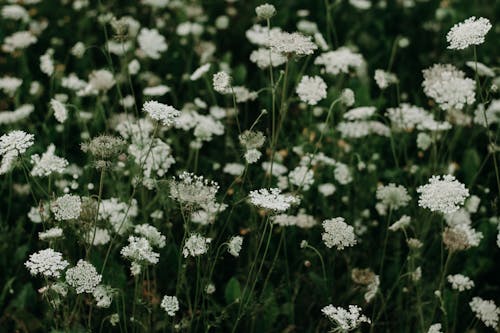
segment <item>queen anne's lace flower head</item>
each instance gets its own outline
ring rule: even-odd
[[[83,260],[79,260],[76,266],[71,268],[66,271],[66,282],[71,286],[75,288],[77,294],[86,293],[93,293],[98,284],[101,282],[102,276],[98,274],[96,268],[92,264],[88,262]]]
[[[50,248],[31,254],[28,259],[25,263],[26,268],[29,270],[32,275],[37,275],[39,274],[47,278],[51,277],[56,278],[60,277],[61,271],[65,269],[69,264],[67,261],[62,259],[62,254]]]
[[[216,73],[213,76],[213,86],[214,90],[222,94],[227,94],[231,92],[231,76],[225,72],[221,71]]]
[[[452,285],[453,290],[457,290],[460,292],[467,290],[468,290],[474,287],[474,281],[473,281],[468,277],[461,274],[457,274],[453,275],[448,275],[447,278],[448,282]]]
[[[159,254],[153,251],[152,247],[149,241],[143,237],[139,237],[131,236],[128,238],[129,244],[122,248],[120,252],[123,257],[128,259],[134,262],[141,263],[154,264],[158,263],[159,259]]]
[[[47,152],[43,153],[41,157],[37,154],[31,155],[31,162],[35,165],[30,173],[34,176],[42,177],[51,175],[53,173],[62,173],[68,165],[68,161],[66,159],[59,157],[54,154],[55,150],[55,146],[52,144],[47,148]]]
[[[475,103],[475,90],[476,84],[474,80],[465,77],[465,73],[459,70],[454,66],[450,64],[436,64],[431,67],[423,70],[423,74],[424,80],[422,84],[424,92],[428,97],[433,98],[440,107],[444,110],[456,109],[460,110],[464,108],[465,105],[469,105]]]
[[[0,167],[0,175],[8,172],[12,167],[17,157],[22,154],[30,147],[34,144],[34,135],[19,130],[15,130],[6,134],[5,134],[0,137],[0,156],[2,156],[2,159]]]
[[[348,310],[341,307],[335,307],[330,304],[321,310],[325,316],[326,316],[343,331],[350,331],[356,329],[360,324],[364,322],[369,323],[371,322],[369,318],[362,314],[361,308],[355,305],[349,305]]]
[[[252,204],[258,207],[277,212],[281,212],[285,211],[290,208],[291,205],[297,203],[298,199],[292,195],[288,194],[282,194],[280,188],[273,188],[269,189],[262,189],[251,191],[249,195],[250,201]]]
[[[344,222],[344,218],[340,217],[326,220],[322,223],[324,230],[322,237],[323,241],[328,248],[331,248],[335,246],[338,250],[342,250],[346,247],[354,246],[357,242],[355,236],[353,227]]]
[[[377,199],[381,201],[385,205],[386,205],[393,209],[397,209],[403,207],[407,205],[411,198],[408,194],[406,188],[400,185],[396,185],[392,183],[385,186],[378,186],[376,194]]]
[[[453,175],[446,175],[442,176],[433,176],[429,179],[429,183],[417,188],[417,192],[420,193],[419,202],[418,202],[421,207],[440,212],[444,214],[452,213],[458,210],[465,200],[469,196],[469,192]]]
[[[96,302],[96,306],[99,308],[109,308],[112,302],[113,298],[113,294],[114,292],[113,290],[110,286],[101,284],[97,286],[93,292],[93,296]]]
[[[492,26],[489,20],[483,17],[477,18],[473,16],[469,18],[464,21],[454,25],[448,33],[446,38],[449,43],[448,49],[464,49],[472,45],[479,45],[484,43],[485,36],[491,28]]]
[[[240,252],[242,248],[243,241],[243,237],[239,236],[234,236],[229,240],[228,245],[228,251],[232,256],[237,257],[238,257]]]
[[[317,76],[309,77],[311,76],[303,76],[301,80],[296,89],[296,91],[302,101],[310,105],[315,105],[322,99],[326,98],[327,94],[327,85],[321,77]]]
[[[143,111],[147,113],[151,118],[160,122],[165,126],[170,127],[175,124],[175,120],[180,116],[180,112],[173,107],[156,101],[148,101],[143,104]]]
[[[183,253],[184,257],[193,256],[193,257],[198,256],[205,254],[208,250],[208,246],[212,239],[204,237],[199,234],[195,233],[190,236],[186,241],[183,248]]]
[[[202,176],[198,176],[188,172],[184,172],[176,178],[174,177],[170,184],[170,197],[175,200],[184,205],[206,205],[207,203],[214,202],[216,194],[219,188],[218,183],[206,179]]]
[[[137,38],[140,48],[147,56],[153,59],[159,59],[162,52],[166,51],[168,47],[163,36],[159,34],[158,30],[154,29],[142,28]]]
[[[354,69],[360,69],[364,62],[364,60],[361,54],[356,53],[345,47],[342,47],[334,51],[330,51],[322,54],[315,59],[314,64],[323,66],[325,72],[332,75],[336,75],[340,73],[344,73],[347,74],[351,68]]]
[[[472,310],[475,314],[477,318],[481,320],[485,325],[489,327],[496,328],[498,324],[500,314],[500,310],[492,300],[484,300],[479,297],[474,297],[469,304]]]
[[[178,300],[176,296],[171,296],[165,295],[167,296],[164,296],[160,305],[165,311],[169,316],[175,316],[175,314],[179,309],[179,304]]]
[[[158,230],[157,228],[148,224],[140,224],[135,227],[134,232],[139,235],[142,236],[148,240],[152,246],[155,246],[159,248],[163,248],[165,245],[166,241],[166,237],[161,234]]]
[[[309,55],[313,54],[318,47],[312,41],[310,36],[305,36],[300,33],[296,32],[292,33],[284,32],[280,32],[271,34],[269,43],[272,51],[283,54],[288,56],[292,55],[301,56]]]
[[[51,205],[51,211],[53,212],[55,219],[59,221],[66,220],[70,220],[75,219],[79,217],[81,212],[81,198],[76,195],[65,194],[65,195],[56,199]]]

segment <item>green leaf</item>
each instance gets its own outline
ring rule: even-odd
[[[234,277],[232,277],[228,282],[225,289],[225,297],[226,301],[228,304],[232,303],[239,298],[240,298],[241,294],[241,289],[239,281]]]

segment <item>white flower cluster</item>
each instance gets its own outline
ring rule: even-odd
[[[93,296],[96,302],[96,306],[99,308],[109,308],[112,302],[113,298],[113,289],[109,286],[100,284],[95,288],[93,292]]]
[[[58,221],[75,219],[79,217],[81,212],[81,198],[76,195],[65,194],[65,195],[56,199],[51,205],[51,210],[54,214],[54,218]]]
[[[381,201],[385,205],[395,210],[399,209],[399,208],[407,206],[411,198],[408,194],[407,190],[404,186],[400,185],[396,185],[392,183],[385,186],[380,186],[377,188],[376,195],[377,199]]]
[[[147,113],[151,118],[160,122],[165,126],[170,127],[174,125],[176,118],[180,116],[180,112],[173,107],[156,101],[148,101],[143,104],[143,111]]]
[[[182,204],[187,205],[205,205],[209,203],[215,202],[215,197],[219,187],[216,182],[207,180],[202,176],[198,176],[188,172],[184,172],[176,178],[174,177],[170,184],[170,197]]]
[[[321,310],[325,316],[326,316],[337,325],[338,325],[341,330],[346,331],[350,331],[355,329],[360,326],[363,322],[371,323],[370,319],[363,315],[360,307],[355,305],[349,305],[348,310],[341,307],[335,307],[330,304]]]
[[[315,59],[314,64],[323,66],[325,72],[332,75],[336,75],[340,73],[344,73],[347,74],[352,67],[357,70],[361,68],[364,63],[364,60],[361,54],[356,53],[345,47],[341,47],[334,51],[330,51],[322,54]]]
[[[303,229],[308,229],[314,227],[317,223],[316,219],[311,215],[305,214],[304,210],[300,210],[298,214],[296,215],[279,214],[272,217],[272,221],[276,224],[283,227],[290,226],[296,226]]]
[[[65,169],[68,165],[68,161],[61,157],[59,157],[54,154],[55,150],[55,146],[52,144],[50,144],[45,153],[43,153],[41,157],[37,154],[31,155],[31,161],[34,165],[31,171],[31,175],[41,177],[50,175],[53,173],[63,173]]]
[[[142,224],[135,226],[134,231],[137,234],[145,238],[149,241],[152,246],[155,246],[159,248],[163,248],[165,246],[166,242],[166,237],[159,232],[157,228],[148,224]]]
[[[479,45],[484,43],[485,36],[489,31],[492,27],[492,26],[489,20],[483,17],[477,18],[473,16],[453,26],[447,34],[446,38],[449,43],[448,49],[464,49],[472,45]]]
[[[175,316],[175,314],[179,309],[179,304],[178,300],[176,296],[171,296],[165,295],[167,296],[164,296],[160,305],[166,312],[169,316]]]
[[[281,190],[278,188],[271,188],[269,189],[264,189],[254,190],[249,193],[249,198],[251,203],[256,206],[262,208],[276,212],[281,212],[285,211],[290,208],[292,204],[298,203],[298,199],[290,194],[281,194]]]
[[[138,205],[136,200],[134,199],[129,203],[119,201],[117,198],[111,198],[102,200],[99,209],[98,216],[99,220],[105,220],[109,222],[115,232],[121,235],[129,228],[131,224],[131,220],[138,215]]]
[[[431,325],[428,330],[427,333],[442,333],[441,328],[442,330],[442,325],[440,323],[436,323],[436,324]]]
[[[300,56],[311,55],[318,47],[312,41],[310,36],[305,36],[300,33],[296,32],[291,33],[285,32],[279,32],[271,35],[269,39],[269,44],[272,51],[283,54],[287,56],[295,55]]]
[[[253,51],[250,55],[250,61],[254,63],[261,69],[265,69],[270,66],[275,67],[279,66],[283,64],[287,61],[286,57],[280,53],[275,52],[269,49],[264,48],[260,48]]]
[[[452,285],[453,290],[457,290],[460,292],[467,290],[468,290],[474,287],[474,281],[473,281],[468,277],[461,274],[457,274],[453,275],[448,275],[447,278],[448,282]]]
[[[319,76],[315,76],[311,77],[306,75],[307,76],[303,76],[301,80],[297,86],[296,91],[302,101],[310,105],[315,105],[322,99],[326,98],[327,94],[327,86],[323,79]]]
[[[423,74],[424,80],[422,84],[424,92],[428,97],[433,98],[436,102],[443,110],[447,111],[451,109],[463,109],[465,105],[469,105],[475,103],[475,90],[476,84],[474,80],[465,77],[465,73],[459,70],[454,66],[450,64],[435,64],[431,67],[423,70]]]
[[[354,228],[346,223],[345,222],[344,218],[340,217],[330,219],[323,221],[322,225],[324,229],[324,233],[322,233],[322,239],[325,244],[329,249],[335,246],[338,250],[342,250],[346,247],[349,247],[353,246],[357,243],[354,232]]]
[[[185,242],[183,249],[183,254],[186,259],[189,256],[194,256],[192,257],[199,256],[205,254],[208,250],[208,246],[212,239],[204,237],[196,233],[191,235]]]
[[[75,267],[69,268],[66,272],[66,282],[71,286],[76,289],[76,294],[87,293],[93,293],[97,286],[101,282],[102,276],[98,274],[96,268],[90,263],[84,260],[80,259]]]
[[[232,236],[228,243],[228,251],[232,256],[237,257],[238,257],[240,252],[242,248],[243,241],[243,237],[239,236]]]
[[[375,71],[374,78],[377,85],[381,90],[383,90],[387,88],[392,84],[394,84],[398,83],[398,79],[394,73],[387,72],[383,70],[379,69],[378,69],[376,70]]]
[[[168,47],[163,36],[159,34],[158,30],[154,29],[142,28],[137,38],[140,49],[151,59],[159,59],[162,52],[166,51]]]
[[[476,317],[482,321],[485,325],[489,327],[496,328],[498,324],[500,313],[500,308],[497,307],[493,300],[484,300],[479,297],[474,297],[469,304],[472,310],[476,315]]]
[[[130,243],[121,249],[120,254],[124,257],[134,262],[139,263],[154,264],[158,263],[159,259],[159,254],[153,251],[153,249],[150,243],[147,239],[143,237],[129,236],[128,241]]]
[[[418,203],[421,207],[440,212],[444,214],[452,213],[458,210],[465,200],[469,196],[469,192],[465,187],[465,185],[460,183],[453,175],[445,175],[443,176],[432,176],[429,180],[428,184],[418,187],[417,191],[420,195]]]
[[[27,118],[34,110],[34,106],[31,104],[25,104],[18,107],[18,108],[13,111],[1,111],[0,114],[0,125],[3,124],[11,124],[16,123],[22,120]],[[0,85],[0,89],[1,91],[1,87]]]
[[[222,71],[215,73],[213,76],[213,87],[215,91],[220,93],[223,94],[227,94],[231,92],[231,79],[230,75],[223,71]]]
[[[39,232],[39,239],[42,240],[51,240],[62,237],[63,235],[63,231],[61,228],[57,227],[55,227],[51,228],[46,230],[47,231]]]
[[[54,277],[55,278],[59,278],[62,270],[64,270],[69,264],[67,261],[62,259],[62,253],[55,251],[50,248],[39,251],[30,255],[28,260],[24,264],[29,271],[31,275],[37,275],[39,274],[46,278]]]
[[[2,159],[0,167],[0,175],[8,172],[12,168],[15,161],[18,156],[22,154],[30,147],[34,144],[34,135],[18,130],[14,130],[0,137],[0,156],[2,156]]]

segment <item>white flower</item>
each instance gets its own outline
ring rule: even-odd
[[[28,259],[25,263],[26,268],[30,271],[30,274],[35,276],[39,274],[46,278],[50,277],[59,278],[61,271],[65,269],[69,264],[67,261],[62,259],[62,253],[55,251],[50,248],[31,254]]]
[[[0,90],[4,91],[7,95],[12,96],[22,84],[23,80],[15,77],[3,76],[5,77],[0,78]]]
[[[296,89],[296,91],[302,101],[310,105],[315,105],[322,99],[326,98],[327,94],[327,85],[321,77],[317,76],[309,77],[311,76],[303,76],[301,80]]]
[[[345,89],[343,89],[341,95],[341,102],[348,107],[354,105],[355,101],[355,95],[353,91],[351,89],[347,88]]]
[[[102,276],[98,274],[96,268],[90,263],[81,259],[80,259],[75,267],[70,268],[66,272],[66,282],[71,286],[75,288],[77,294],[86,293],[93,293],[98,284],[101,282]]]
[[[255,206],[277,212],[285,211],[290,208],[291,205],[297,203],[299,200],[292,195],[288,194],[281,194],[281,190],[277,188],[272,188],[270,189],[262,189],[251,191],[249,195],[250,201]]]
[[[67,120],[68,114],[68,112],[64,104],[63,104],[59,101],[55,99],[51,99],[50,104],[54,112],[54,116],[59,123],[63,123]]]
[[[280,53],[278,53],[266,48],[259,48],[258,50],[254,50],[250,55],[250,61],[256,64],[261,69],[267,69],[271,64],[273,68],[281,65],[285,63],[287,59],[285,56]]]
[[[167,50],[167,45],[163,36],[159,34],[158,30],[154,29],[142,28],[137,38],[139,45],[140,49],[149,57],[153,59],[160,59],[160,53]]]
[[[128,241],[130,243],[121,249],[120,253],[123,257],[128,259],[139,264],[141,263],[154,264],[158,263],[159,259],[159,254],[153,251],[152,247],[150,243],[146,238],[142,237],[129,236]]]
[[[284,32],[278,32],[271,35],[269,41],[270,46],[272,51],[286,55],[295,55],[300,56],[309,55],[313,54],[318,47],[312,41],[310,36],[305,36],[297,32],[292,33]]]
[[[331,249],[334,245],[338,250],[342,250],[346,247],[351,247],[357,243],[354,232],[354,228],[344,222],[344,218],[340,217],[331,219],[325,220],[322,224],[325,231],[322,235],[322,239],[327,247]]]
[[[53,227],[43,232],[39,232],[39,239],[42,240],[50,240],[62,237],[63,233],[63,231],[61,228],[57,227]]]
[[[190,79],[191,81],[195,81],[202,77],[203,75],[209,71],[211,66],[210,63],[208,63],[199,67],[190,75]]]
[[[351,51],[351,50],[345,47],[341,47],[334,51],[330,51],[322,54],[315,59],[314,64],[324,66],[324,71],[329,74],[334,75],[341,73],[349,73],[349,68],[360,69],[364,62],[362,55]]]
[[[55,146],[52,144],[50,144],[45,153],[43,153],[41,157],[37,154],[31,155],[31,161],[34,165],[34,166],[31,172],[32,175],[40,177],[44,176],[48,176],[53,173],[63,173],[65,169],[68,165],[68,161],[66,159],[59,157],[54,154],[55,150]]]
[[[457,274],[453,275],[448,275],[447,278],[448,282],[453,286],[451,287],[455,290],[462,291],[468,290],[474,287],[474,281],[473,281],[468,277],[460,274]]]
[[[231,77],[226,72],[222,71],[221,72],[215,73],[213,76],[213,86],[214,90],[222,94],[226,94],[231,92]]]
[[[45,54],[43,54],[40,58],[40,70],[44,73],[50,76],[53,74],[54,70],[54,64],[52,56],[54,51],[52,50],[54,49],[48,49]]]
[[[237,257],[238,257],[240,252],[242,248],[243,241],[243,237],[239,236],[234,236],[229,240],[228,245],[228,251],[232,256]]]
[[[206,179],[202,176],[198,176],[188,172],[184,172],[176,178],[173,178],[170,188],[170,197],[175,200],[183,204],[194,205],[205,205],[208,203],[215,201],[215,197],[219,187],[217,183]]]
[[[398,80],[395,74],[379,69],[375,70],[374,78],[378,87],[382,90],[386,89],[389,85],[394,84],[398,82]]]
[[[337,325],[338,325],[340,329],[344,331],[348,331],[356,329],[362,322],[371,323],[370,319],[361,313],[361,308],[355,305],[349,305],[348,310],[340,307],[335,307],[330,304],[321,310],[325,316],[326,316]]]
[[[458,210],[465,200],[469,195],[469,192],[464,185],[457,181],[455,177],[451,175],[446,175],[442,176],[432,176],[429,180],[428,184],[418,187],[417,191],[420,195],[418,204],[422,207],[429,209],[434,212],[437,211],[445,214],[452,213]]]
[[[175,119],[180,116],[180,112],[173,107],[156,101],[148,101],[143,104],[143,111],[147,113],[151,118],[160,122],[165,126],[170,127],[175,124]]]
[[[256,13],[258,18],[263,20],[267,20],[274,16],[276,13],[276,9],[273,5],[266,3],[256,7],[255,10]]]
[[[485,18],[481,17],[476,19],[476,17],[472,16],[464,21],[454,25],[448,33],[446,38],[449,43],[448,49],[464,49],[471,45],[479,45],[484,43],[485,36],[491,28],[492,26],[489,20]]]
[[[351,109],[345,113],[343,114],[343,118],[350,121],[360,120],[364,120],[369,118],[373,116],[374,115],[376,111],[376,107],[370,106],[364,106],[362,107],[358,107]]]
[[[96,302],[96,306],[99,308],[109,308],[112,302],[113,298],[113,290],[110,286],[101,284],[97,286],[93,292],[93,296]]]
[[[65,194],[65,195],[56,199],[51,205],[51,210],[54,214],[54,218],[58,221],[75,219],[80,216],[81,208],[81,198],[76,195]]]
[[[250,149],[246,151],[244,156],[246,161],[248,164],[252,164],[258,161],[262,155],[262,154],[259,150],[255,149]]]
[[[474,80],[465,77],[465,73],[459,70],[454,66],[450,64],[436,64],[431,67],[423,70],[423,74],[424,80],[422,84],[424,92],[428,97],[433,98],[440,107],[444,110],[456,109],[460,110],[464,108],[465,105],[469,105],[475,103],[475,90],[476,84]]]
[[[469,304],[472,310],[476,315],[476,317],[482,321],[485,325],[496,329],[499,320],[500,310],[496,305],[493,300],[484,300],[479,297],[474,297]]]
[[[165,245],[166,241],[166,237],[164,236],[159,232],[157,228],[148,224],[141,224],[136,226],[135,227],[134,232],[139,235],[142,236],[147,239],[152,246],[155,246],[159,248],[163,248]]]
[[[427,333],[442,333],[441,328],[442,330],[442,325],[440,323],[436,323],[436,324],[431,325],[428,330]]]
[[[314,174],[312,170],[306,166],[298,166],[288,174],[290,182],[291,183],[296,186],[300,187],[304,190],[308,190],[310,187],[314,182],[314,177],[313,179]]]
[[[29,31],[18,31],[9,36],[5,37],[4,42],[2,46],[2,50],[9,53],[13,52],[16,50],[20,50],[25,49],[31,45],[37,42],[37,38]]]
[[[0,137],[0,156],[2,156],[2,159],[0,167],[0,175],[8,172],[12,167],[17,157],[22,154],[30,147],[34,144],[34,135],[18,130],[14,130]]]
[[[495,71],[484,64],[480,62],[472,61],[468,61],[467,60],[466,65],[473,70],[476,71],[479,76],[494,77],[495,75]]]
[[[167,313],[170,316],[175,316],[175,314],[179,309],[179,304],[178,300],[176,296],[171,296],[165,295],[167,296],[164,296],[160,305]]]
[[[192,257],[199,256],[205,254],[208,250],[208,246],[212,239],[204,237],[199,234],[195,233],[190,236],[186,241],[183,247],[183,254],[185,258],[189,256],[194,256]]]
[[[408,194],[406,188],[400,185],[396,185],[391,183],[386,186],[380,186],[377,188],[376,195],[377,199],[380,200],[384,204],[396,210],[399,208],[407,206],[411,198]]]

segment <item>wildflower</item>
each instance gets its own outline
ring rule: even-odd
[[[226,94],[231,92],[231,77],[226,72],[222,71],[218,72],[213,75],[213,86],[214,90],[222,94]]]
[[[475,314],[477,318],[481,320],[485,325],[489,327],[496,328],[499,320],[500,310],[492,300],[484,300],[479,297],[474,297],[469,304],[472,310]]]
[[[436,323],[436,324],[431,325],[428,330],[427,333],[442,333],[441,328],[442,330],[442,325],[440,323]]]
[[[471,279],[466,276],[460,274],[457,274],[453,275],[448,275],[447,278],[448,282],[452,285],[453,290],[457,290],[460,292],[467,290],[468,290],[474,287],[474,283]]]
[[[51,99],[50,104],[54,112],[54,116],[58,122],[63,123],[67,120],[68,114],[68,112],[65,106],[59,101],[55,99]]]
[[[216,288],[214,284],[212,283],[208,283],[210,284],[207,284],[205,288],[205,292],[209,295],[213,294],[215,292]]]
[[[63,233],[63,231],[62,229],[58,227],[53,227],[55,228],[51,228],[43,232],[39,232],[39,239],[42,240],[50,240],[62,237]]]
[[[425,133],[422,132],[417,135],[417,147],[422,150],[424,151],[428,149],[432,143],[433,141],[432,137]]]
[[[8,95],[13,96],[17,90],[22,84],[23,80],[18,78],[6,76],[0,78],[0,89]]]
[[[349,107],[355,104],[355,95],[353,91],[351,89],[347,88],[343,90],[342,89],[341,97],[341,101],[345,106]]]
[[[407,241],[408,246],[412,249],[416,250],[421,248],[423,245],[423,244],[419,239],[415,238],[409,238]]]
[[[396,210],[399,208],[407,206],[411,198],[408,194],[406,188],[400,185],[396,185],[392,183],[388,184],[390,185],[384,186],[379,186],[377,189],[376,196],[379,201],[380,199],[382,203],[388,206],[392,209]]]
[[[313,179],[314,174],[312,170],[306,166],[298,166],[288,174],[290,182],[291,183],[296,186],[300,187],[304,190],[308,190],[310,187],[314,182],[314,177]]]
[[[165,246],[166,238],[166,237],[161,234],[158,230],[157,228],[148,224],[141,224],[135,226],[134,232],[139,235],[147,239],[152,246],[155,246],[159,248],[163,248]]]
[[[360,69],[364,62],[364,60],[361,54],[356,53],[345,47],[342,47],[334,51],[330,51],[322,54],[315,59],[314,64],[323,66],[324,70],[327,74],[336,75],[343,73],[347,74],[351,68]]]
[[[2,49],[4,52],[11,53],[17,50],[22,50],[37,42],[37,38],[29,31],[18,31],[9,36],[5,37],[4,42]]]
[[[31,161],[34,166],[31,172],[32,175],[40,177],[44,176],[48,176],[54,173],[63,173],[65,169],[68,165],[68,161],[66,159],[59,157],[54,154],[55,150],[55,146],[52,144],[50,144],[45,153],[43,153],[41,157],[37,154],[31,155]]]
[[[100,92],[106,92],[114,86],[116,82],[111,72],[105,69],[96,70],[92,71],[89,75],[89,80],[88,84],[85,88],[85,93],[96,94]]]
[[[345,113],[343,114],[343,118],[350,121],[360,120],[364,120],[369,118],[373,116],[374,115],[376,111],[376,107],[370,106],[361,106],[363,107],[359,107],[351,109]]]
[[[315,105],[322,99],[326,98],[327,94],[327,86],[321,77],[317,76],[312,77],[308,76],[303,76],[296,89],[296,91],[302,101],[310,105]]]
[[[170,184],[170,197],[184,205],[203,205],[215,201],[215,196],[220,186],[216,182],[205,179],[203,176],[198,176],[187,172],[183,172],[176,178],[174,177]]]
[[[311,55],[318,47],[311,41],[311,37],[303,35],[297,32],[292,33],[284,32],[279,32],[271,35],[269,42],[272,51],[283,54],[287,56],[295,55],[298,56]]]
[[[167,296],[164,296],[160,305],[165,311],[169,316],[175,316],[175,314],[179,309],[179,304],[178,300],[176,296],[171,296],[165,295]]]
[[[394,231],[401,230],[409,226],[411,221],[411,219],[409,216],[405,215],[403,215],[400,219],[392,224],[389,228],[389,230]]]
[[[155,101],[148,101],[143,104],[143,111],[147,113],[151,118],[160,122],[165,126],[170,127],[175,124],[175,119],[180,116],[180,112],[171,106]]]
[[[53,74],[54,70],[54,64],[52,56],[54,52],[53,49],[49,49],[41,56],[40,57],[40,70],[44,73],[50,76]]]
[[[81,198],[76,195],[65,194],[65,195],[56,199],[51,205],[51,210],[54,215],[54,218],[58,221],[75,219],[79,217],[81,212]]]
[[[239,140],[241,145],[245,147],[248,150],[261,148],[265,142],[265,137],[262,132],[258,131],[253,131],[245,130],[244,132],[239,135]]]
[[[293,204],[297,203],[298,199],[293,196],[289,194],[281,194],[281,190],[277,188],[272,188],[270,189],[262,189],[251,191],[249,195],[250,201],[255,206],[276,212],[280,212],[285,211]]]
[[[59,278],[61,271],[65,269],[69,264],[67,261],[62,259],[62,253],[55,251],[50,248],[43,250],[39,251],[30,255],[28,260],[24,264],[30,272],[30,274],[34,276],[39,274],[46,278],[52,277]]]
[[[276,13],[276,9],[273,5],[266,3],[256,7],[255,10],[256,13],[258,18],[262,20],[268,20],[273,17]]]
[[[423,70],[424,80],[422,84],[424,92],[428,97],[433,98],[440,107],[444,110],[456,109],[461,110],[467,104],[473,104],[475,101],[475,90],[476,84],[474,80],[465,77],[465,73],[459,70],[454,66],[450,64],[436,64],[431,67]]]
[[[355,329],[360,326],[362,322],[371,323],[370,319],[361,313],[361,308],[355,305],[349,305],[348,310],[341,307],[335,307],[331,304],[321,309],[322,313],[326,316],[333,322],[342,330],[346,331],[350,331]]]
[[[234,236],[229,240],[228,245],[228,251],[232,256],[237,257],[238,257],[240,252],[242,248],[243,241],[243,237],[239,236]]]
[[[185,258],[189,256],[193,256],[193,257],[202,255],[208,252],[208,246],[212,239],[204,237],[196,233],[191,235],[186,241],[183,247],[183,254]]]
[[[329,249],[335,246],[338,250],[342,250],[346,247],[350,247],[355,245],[357,243],[354,232],[354,228],[344,222],[344,218],[340,217],[326,220],[322,223],[325,232],[322,235],[322,239],[325,244]]]
[[[159,59],[162,52],[166,51],[168,47],[163,36],[159,34],[158,30],[154,29],[142,28],[137,38],[139,45],[140,49],[150,58],[155,59]]]
[[[211,66],[210,63],[208,63],[199,67],[190,75],[190,79],[191,81],[195,81],[202,77],[203,75],[209,71]]]
[[[82,151],[87,152],[95,159],[95,166],[98,168],[109,167],[122,151],[125,145],[125,141],[119,137],[108,135],[100,135],[93,138],[89,141],[81,144]]]
[[[254,50],[250,55],[250,61],[256,64],[261,69],[265,69],[270,66],[275,67],[279,66],[285,63],[287,59],[283,54],[275,52],[269,49],[265,48],[259,48],[258,50]]]
[[[420,193],[419,202],[418,201],[419,206],[425,208],[445,214],[454,212],[458,210],[460,205],[464,203],[465,199],[469,196],[469,192],[464,185],[457,181],[455,177],[451,175],[445,175],[443,176],[433,176],[429,179],[429,183],[417,188],[417,192]]]
[[[92,293],[95,301],[96,301],[96,306],[99,308],[109,308],[112,302],[113,298],[113,290],[110,286],[101,284],[99,284]]]
[[[446,38],[449,44],[448,49],[464,49],[472,45],[479,45],[484,43],[485,36],[491,28],[492,26],[489,20],[485,18],[481,17],[476,19],[476,17],[472,16],[464,21],[454,25],[447,34]]]
[[[20,121],[29,117],[29,116],[34,110],[34,106],[31,104],[24,104],[17,108],[16,110],[12,111],[0,111],[0,125],[5,124],[12,124]]]
[[[0,154],[2,157],[0,168],[0,175],[8,172],[12,167],[17,157],[24,153],[26,150],[34,144],[34,135],[18,130],[14,130],[0,137]]]
[[[140,264],[144,263],[149,264],[154,264],[158,263],[159,259],[159,254],[153,251],[152,247],[150,243],[147,239],[143,237],[129,236],[128,241],[130,243],[121,249],[120,253],[123,257],[128,259],[136,263]]]
[[[382,90],[386,89],[389,85],[393,84],[398,83],[398,80],[395,74],[379,69],[375,70],[374,78],[378,87]]]
[[[68,269],[66,273],[66,282],[71,286],[75,288],[77,294],[86,293],[93,293],[99,283],[101,282],[102,276],[98,274],[96,268],[90,263],[86,261],[80,259],[75,267]]]
[[[466,65],[473,70],[480,76],[490,77],[494,77],[496,75],[495,74],[494,70],[484,64],[480,62],[474,61],[468,61],[467,60]]]
[[[318,190],[323,196],[328,197],[334,194],[336,190],[336,188],[334,184],[330,183],[325,183],[318,186]]]

